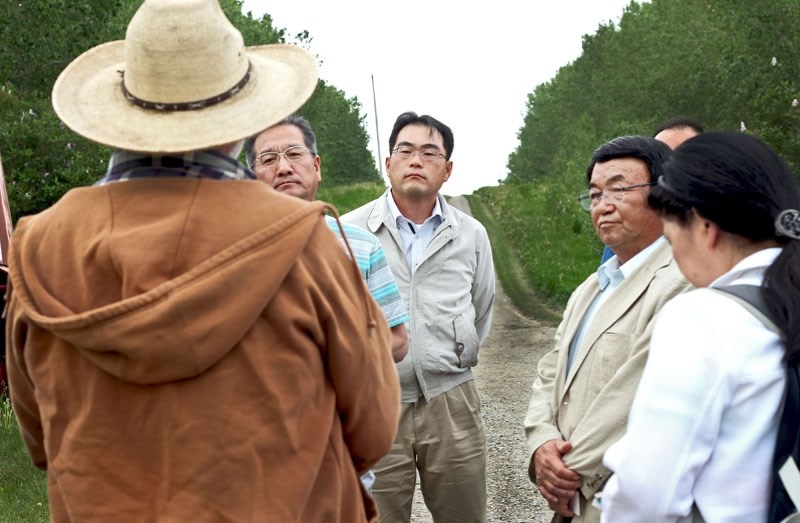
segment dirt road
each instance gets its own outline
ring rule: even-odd
[[[544,353],[551,349],[555,327],[523,316],[514,308],[498,283],[492,326],[489,337],[481,349],[479,365],[475,368],[476,382],[480,393],[487,440],[487,521],[491,523],[549,523],[552,513],[527,477],[527,450],[522,425],[537,362]],[[421,493],[416,490],[412,522],[429,523],[432,519],[424,505]],[[450,199],[452,205],[469,213],[467,201],[462,196]]]

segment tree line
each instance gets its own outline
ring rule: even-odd
[[[595,147],[617,136],[629,134],[652,135],[659,122],[681,114],[701,120],[707,130],[743,131],[759,136],[777,150],[796,171],[800,168],[800,51],[800,3],[796,0],[654,0],[644,3],[630,2],[617,23],[602,23],[594,34],[583,36],[581,55],[528,95],[524,124],[518,133],[519,146],[509,154],[507,179],[499,187],[483,188],[476,194],[490,209],[522,263],[526,275],[541,295],[551,298],[554,303],[562,306],[574,287],[596,268],[602,248],[595,236],[588,213],[581,210],[575,197],[586,186],[585,169]]]

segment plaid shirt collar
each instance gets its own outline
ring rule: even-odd
[[[236,160],[226,155],[216,151],[198,151],[172,155],[155,155],[118,150],[113,152],[105,175],[93,185],[100,185],[140,178],[167,177],[209,178],[224,180],[257,180],[254,172]]]

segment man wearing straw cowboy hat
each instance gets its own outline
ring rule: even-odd
[[[60,118],[76,132],[115,149],[105,176],[94,186],[71,191],[46,212],[19,221],[12,240],[8,302],[9,368],[12,402],[34,464],[47,470],[52,521],[164,521],[355,522],[376,520],[375,506],[360,488],[359,476],[388,451],[395,435],[399,396],[388,327],[352,263],[322,219],[327,206],[278,194],[235,160],[245,138],[268,127],[298,109],[318,82],[314,60],[303,50],[285,44],[247,48],[214,0],[146,0],[129,24],[125,41],[106,43],[83,54],[64,70],[53,88],[53,105]]]

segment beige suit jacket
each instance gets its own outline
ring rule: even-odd
[[[583,512],[574,522],[599,522],[599,512],[586,504],[604,485],[612,473],[602,465],[603,454],[609,446],[624,434],[629,410],[645,364],[655,315],[667,301],[690,287],[672,259],[670,246],[664,241],[634,273],[626,277],[614,294],[597,312],[574,359],[572,366],[567,373],[567,359],[570,343],[580,325],[581,320],[599,291],[597,275],[593,274],[582,283],[571,296],[555,338],[555,348],[540,360],[525,421],[526,436],[531,453],[548,440],[562,439],[573,443],[573,449],[564,456],[565,465],[580,475]]]

